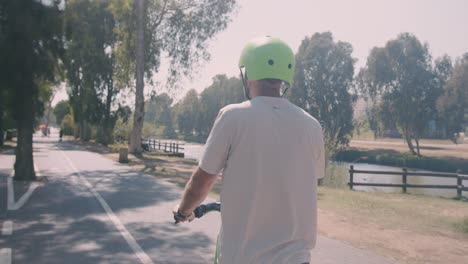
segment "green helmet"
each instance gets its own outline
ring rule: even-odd
[[[294,54],[290,47],[283,41],[277,38],[267,36],[253,39],[246,44],[242,52],[239,63],[240,69],[245,68],[245,71],[249,80],[274,79],[278,79],[287,82],[290,86],[293,83],[295,67],[295,61]]]

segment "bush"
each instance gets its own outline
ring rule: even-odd
[[[326,174],[321,183],[321,185],[334,188],[346,188],[347,186],[349,173],[348,172],[348,168],[344,166],[341,166],[337,164],[329,163],[326,170]]]
[[[115,125],[113,132],[114,138],[117,141],[127,141],[130,139],[132,127],[132,122],[130,118],[126,123],[122,118],[118,118]]]
[[[73,117],[71,114],[67,114],[63,119],[61,125],[62,130],[63,128],[64,135],[73,135],[74,126],[74,122]]]
[[[389,166],[413,168],[433,171],[454,173],[458,170],[462,170],[464,173],[468,173],[468,161],[461,159],[440,158],[430,157],[420,157],[413,155],[410,153],[401,153],[390,150],[382,151],[384,150],[365,150],[350,149],[339,151],[335,157],[335,161],[352,162],[350,163],[363,162]]]

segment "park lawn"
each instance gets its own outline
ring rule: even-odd
[[[468,202],[436,197],[418,195],[383,193],[369,193],[324,187],[320,187],[318,195],[319,219],[319,231],[322,235],[351,243],[353,246],[373,251],[386,256],[394,258],[403,263],[468,263]]]

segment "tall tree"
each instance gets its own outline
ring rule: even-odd
[[[453,69],[453,74],[448,79],[445,86],[445,92],[438,100],[437,107],[447,126],[448,132],[450,135],[457,134],[465,129],[468,125],[468,53],[467,53],[457,60]]]
[[[173,124],[172,120],[173,112],[171,106],[174,100],[166,93],[154,96],[145,104],[145,121],[154,124],[158,127],[164,126],[163,136],[167,138],[175,137],[175,133]]]
[[[352,105],[354,97],[350,92],[353,84],[354,64],[356,60],[351,55],[353,50],[351,44],[339,41],[335,43],[331,32],[317,33],[310,37],[306,37],[302,42],[296,55],[296,72],[294,85],[291,89],[289,97],[291,101],[315,117],[322,123],[326,147],[331,156],[340,145],[347,144],[353,128],[352,120],[353,116]]]
[[[453,72],[453,64],[452,59],[447,55],[437,58],[434,62],[433,72],[434,72],[434,90],[433,96],[436,96],[435,100],[437,105],[438,100],[443,96],[448,79],[452,76]],[[446,119],[442,113],[436,107],[431,109],[435,118],[434,117],[435,125],[435,129],[430,136],[435,136],[439,138],[447,138],[447,133],[449,125],[449,122],[446,122]]]
[[[115,31],[119,40],[117,56],[120,65],[119,74],[119,81],[131,85],[136,84],[136,92],[134,126],[130,143],[130,151],[134,153],[141,152],[141,129],[144,118],[143,106],[144,83],[143,76],[140,71],[142,66],[146,80],[151,80],[152,76],[159,71],[162,55],[166,55],[169,61],[168,84],[173,85],[180,76],[189,75],[192,70],[200,61],[209,59],[207,43],[214,35],[225,28],[230,20],[230,16],[235,6],[235,0],[205,0],[195,1],[177,0],[173,1],[167,0],[139,0],[134,2],[130,0],[117,0],[112,2],[112,9],[118,22],[118,26]],[[140,64],[137,60],[141,55],[141,46],[143,44],[144,62]],[[143,28],[143,35],[139,32]],[[133,75],[137,81],[133,82]]]
[[[380,100],[382,104],[381,110],[388,113],[385,114],[394,118],[394,124],[400,128],[410,150],[414,154],[420,155],[419,144],[419,140],[423,133],[427,125],[428,121],[434,118],[435,101],[439,92],[435,87],[434,74],[432,68],[431,56],[427,44],[423,44],[413,35],[409,33],[404,33],[399,35],[396,39],[388,41],[384,48],[374,48],[369,55],[365,69],[367,76],[367,81],[371,84],[366,86],[373,91],[367,91],[373,100]],[[413,138],[416,143],[416,151],[413,143]]]
[[[213,81],[211,85],[201,92],[200,97],[200,114],[196,126],[196,130],[201,137],[201,140],[205,140],[209,135],[211,128],[220,109],[228,104],[239,103],[244,100],[244,95],[240,79],[233,77],[229,78],[225,75],[216,75],[213,79]]]
[[[179,131],[185,138],[187,140],[191,140],[196,139],[195,135],[198,121],[200,117],[200,103],[199,99],[198,94],[194,89],[190,89],[182,100],[178,105],[177,118],[177,123]]]
[[[61,125],[63,120],[66,115],[70,113],[70,108],[69,101],[67,100],[62,100],[56,104],[54,108],[53,113],[55,115],[56,121],[59,126]]]
[[[116,121],[116,96],[122,88],[115,82],[118,66],[115,59],[115,50],[116,40],[114,32],[115,26],[115,21],[108,1],[96,1],[68,0],[66,9],[67,49],[67,75],[70,88],[68,91],[75,121],[80,124],[80,138],[86,141],[89,137],[87,126],[91,124],[100,126],[97,141],[106,145],[114,139],[112,131]]]
[[[0,86],[7,90],[11,99],[7,107],[10,108],[18,130],[18,138],[16,151],[15,172],[14,180],[32,180],[36,178],[33,164],[32,145],[33,123],[35,114],[37,114],[40,103],[38,100],[39,84],[44,81],[54,81],[56,68],[63,50],[62,37],[62,13],[59,7],[60,1],[49,1],[47,5],[41,1],[27,0],[22,1],[12,0],[5,0],[0,2],[0,26],[1,30],[0,43]]]

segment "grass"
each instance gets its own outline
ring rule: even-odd
[[[436,234],[442,231],[445,233],[458,233],[461,229],[465,233],[468,240],[468,203],[447,198],[434,197],[394,193],[372,193],[353,191],[342,189],[338,189],[327,187],[319,187],[319,208],[348,216],[353,222],[360,223],[372,222],[386,228],[400,228],[426,234]]]
[[[456,228],[462,232],[468,235],[468,217],[465,217],[463,220],[458,222],[455,226],[455,228]]]

